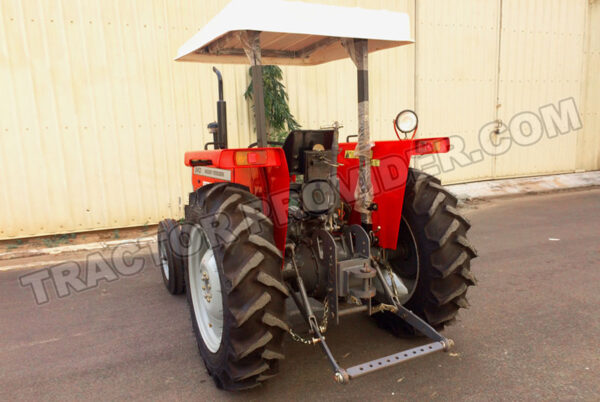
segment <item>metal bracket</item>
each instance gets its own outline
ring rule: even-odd
[[[330,233],[324,230],[319,230],[313,234],[313,241],[317,246],[317,259],[319,259],[322,264],[328,267],[328,277],[327,294],[330,310],[330,318],[335,318],[337,324],[339,324],[338,307],[337,267],[338,265],[336,247],[335,241]]]
[[[352,253],[357,255],[363,258],[370,258],[371,242],[369,236],[362,226],[354,224],[344,228],[343,232],[349,245],[352,247]]]

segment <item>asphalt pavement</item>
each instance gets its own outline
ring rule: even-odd
[[[434,354],[359,378],[345,386],[335,384],[328,364],[320,348],[298,344],[287,337],[280,375],[261,388],[237,394],[218,391],[204,369],[192,333],[185,296],[171,297],[165,290],[153,256],[141,250],[136,254],[126,254],[122,263],[112,255],[88,260],[85,288],[52,288],[46,279],[47,302],[38,306],[31,286],[22,286],[23,278],[32,278],[30,274],[46,275],[41,270],[28,268],[0,271],[0,400],[262,400],[440,400],[465,401],[512,400],[600,400],[600,189],[582,191],[487,201],[467,206],[465,210],[473,225],[469,236],[481,255],[471,265],[480,283],[469,291],[470,308],[461,312],[459,321],[444,332],[457,344],[451,353]],[[411,347],[426,341],[398,339],[378,328],[367,316],[344,317],[340,326],[328,329],[327,340],[342,366],[350,366]],[[87,263],[71,256],[75,271]]]

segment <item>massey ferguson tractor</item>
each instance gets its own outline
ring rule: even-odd
[[[470,224],[457,209],[457,199],[441,185],[438,179],[408,166],[413,156],[449,151],[449,138],[415,138],[418,122],[415,112],[405,109],[390,121],[398,139],[391,141],[371,141],[369,127],[368,53],[412,43],[407,14],[276,0],[234,0],[178,50],[177,61],[251,64],[257,141],[244,148],[228,148],[226,112],[221,73],[214,67],[218,82],[217,122],[208,125],[213,138],[202,150],[185,153],[185,164],[191,168],[193,188],[182,224],[170,219],[160,222],[158,237],[164,283],[172,294],[187,292],[193,330],[206,368],[218,387],[228,390],[240,390],[255,387],[276,374],[285,353],[281,345],[286,334],[308,345],[319,345],[329,360],[335,381],[343,385],[356,377],[438,351],[449,351],[454,342],[438,332],[454,321],[459,309],[469,306],[466,297],[468,287],[476,283],[469,264],[477,253],[466,237]],[[349,57],[357,67],[358,133],[340,142],[340,126],[335,122],[331,128],[291,131],[283,144],[272,144],[267,140],[262,74],[262,64],[295,65],[316,65]],[[344,325],[344,317],[353,314],[368,314],[382,327],[399,336],[426,336],[432,342],[348,368],[341,368],[325,339],[328,325]],[[297,334],[287,322],[285,304],[290,296],[307,324],[307,334]],[[323,314],[313,311],[309,297],[323,303]]]

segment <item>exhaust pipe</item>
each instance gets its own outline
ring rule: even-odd
[[[218,126],[215,138],[215,149],[227,149],[227,124],[226,103],[223,97],[223,82],[221,72],[215,67],[213,67],[213,72],[217,75],[218,81],[218,89],[219,99],[217,103],[217,124]]]

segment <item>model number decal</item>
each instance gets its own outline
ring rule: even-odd
[[[355,152],[354,150],[346,150],[345,153],[344,157],[347,159],[357,159],[358,157]],[[380,166],[380,161],[379,159],[371,159],[371,167],[372,166],[376,167]],[[373,151],[371,151],[371,158],[372,158],[373,154]]]
[[[346,150],[345,153],[344,157],[348,159],[354,159],[358,158],[358,157],[355,150]],[[371,159],[373,156],[373,151],[371,151],[370,153]]]
[[[229,170],[210,167],[196,166],[198,167],[194,167],[194,174],[197,175],[227,181],[231,181],[231,171]]]

